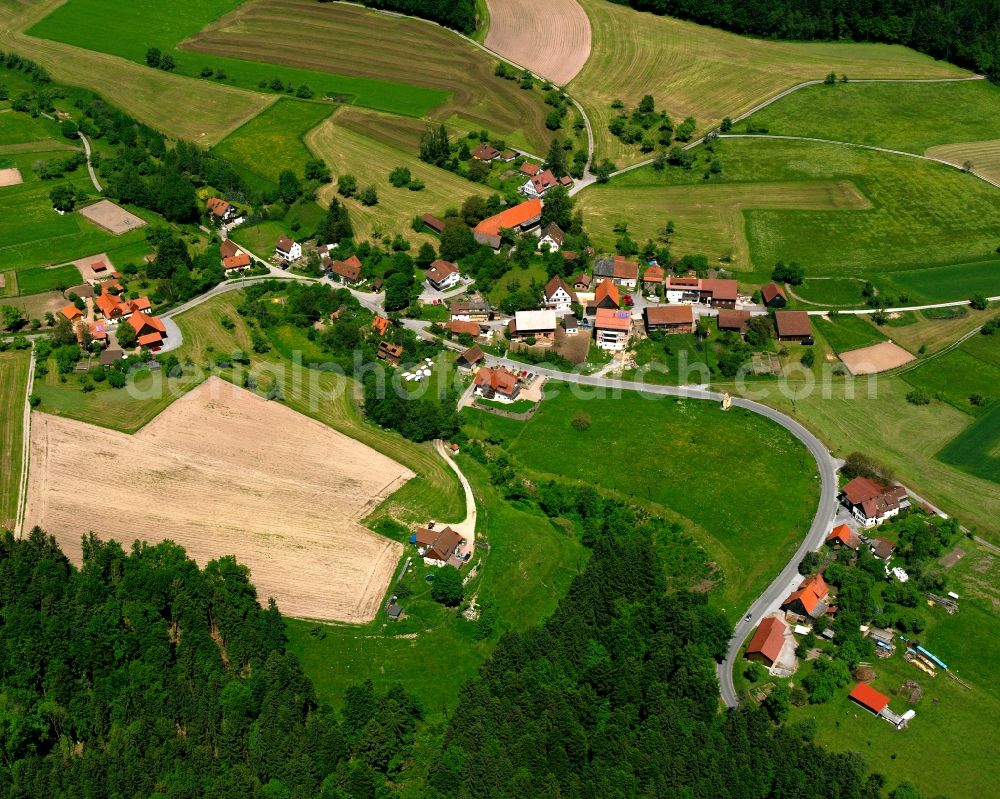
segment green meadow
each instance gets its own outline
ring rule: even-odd
[[[897,271],[888,276],[891,285],[908,294],[912,305],[915,301],[931,298],[936,302],[944,302],[968,299],[975,293],[983,293],[989,296],[1000,296],[1000,258],[992,258],[969,263],[957,263],[934,268]],[[1000,192],[997,192],[997,202],[1000,203]]]
[[[19,291],[21,295],[35,294],[75,286],[81,284],[81,276],[79,271],[73,264],[54,267],[39,267],[22,270],[17,275]]]
[[[837,354],[848,351],[869,346],[887,340],[887,336],[882,333],[874,324],[864,317],[852,314],[833,315],[828,318],[818,317],[813,318],[814,329],[822,335]]]

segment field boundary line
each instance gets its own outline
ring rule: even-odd
[[[24,404],[22,426],[22,451],[21,474],[19,479],[17,512],[14,530],[15,535],[19,538],[23,538],[24,534],[23,529],[27,499],[27,490],[29,470],[30,452],[31,413],[30,398],[32,394],[36,362],[34,346],[30,351],[29,367]]]

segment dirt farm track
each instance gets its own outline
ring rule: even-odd
[[[531,0],[486,0],[490,16],[490,25],[485,42],[488,48],[558,85],[563,86],[575,77],[589,57],[591,49],[591,27],[587,15],[576,0],[547,0],[543,3]]]
[[[213,377],[174,404],[134,436],[43,413],[34,413],[31,434],[31,469],[26,516],[27,528],[39,525],[56,537],[64,551],[77,564],[81,557],[81,535],[89,531],[120,541],[127,549],[136,537],[154,543],[168,538],[182,546],[201,565],[218,556],[232,555],[249,567],[262,604],[273,595],[283,613],[298,617],[359,623],[374,619],[402,551],[402,546],[359,525],[358,519],[414,475],[409,470],[361,443],[298,413]]]

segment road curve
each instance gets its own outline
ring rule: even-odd
[[[81,130],[77,132],[83,144],[85,152],[88,171],[91,180],[98,193],[103,193],[103,189],[99,181],[91,161],[91,146],[89,140]]]

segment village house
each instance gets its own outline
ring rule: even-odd
[[[787,301],[784,290],[778,285],[774,283],[768,283],[761,288],[761,296],[763,304],[769,308],[785,308]]]
[[[478,345],[474,345],[457,357],[457,364],[460,368],[471,369],[485,360],[484,354]]]
[[[678,333],[694,333],[695,324],[692,305],[678,305],[668,304],[664,305],[648,306],[644,309],[644,319],[647,332],[658,330],[671,334]]]
[[[451,304],[449,309],[451,321],[478,322],[489,321],[493,316],[493,312],[489,302],[479,296],[475,296],[466,300],[461,300]]]
[[[774,317],[778,341],[796,341],[810,346],[813,342],[811,321],[806,311],[776,311]]]
[[[842,503],[866,529],[879,525],[887,519],[897,515],[901,510],[910,507],[909,497],[901,485],[887,485],[865,477],[856,477],[845,485],[840,496]]]
[[[708,278],[699,278],[690,276],[670,277],[665,280],[666,298],[671,303],[688,302],[697,302],[707,304],[715,308],[722,308],[731,309],[735,308],[738,296],[738,285],[737,280]]]
[[[493,161],[501,156],[501,152],[493,146],[484,143],[479,145],[472,153],[472,159],[482,161],[488,163]]]
[[[589,291],[592,284],[592,277],[588,274],[582,273],[575,278],[574,279],[573,286],[576,291]]]
[[[160,347],[167,336],[166,327],[159,318],[139,313],[128,316],[127,323],[135,330],[137,342],[140,346],[154,348]]]
[[[876,537],[869,542],[872,553],[875,557],[884,560],[889,560],[895,550],[895,546],[889,541],[880,537]]]
[[[561,323],[564,330],[567,335],[576,335],[579,330],[579,323],[577,317],[573,314],[567,314],[562,317]]]
[[[422,223],[435,232],[440,234],[444,231],[445,225],[443,221],[437,217],[428,213],[426,213],[421,216]]]
[[[596,345],[600,349],[610,351],[623,351],[627,346],[631,332],[631,317],[630,312],[605,308],[598,308],[595,316],[594,325]]]
[[[573,304],[577,302],[577,296],[561,276],[557,275],[552,277],[544,287],[542,301],[546,308],[559,313],[569,312]]]
[[[415,544],[426,565],[441,567],[449,564],[459,569],[463,562],[460,555],[460,548],[465,542],[461,535],[449,526],[439,529],[419,528],[411,538],[411,542]]]
[[[75,322],[82,318],[83,314],[81,310],[71,303],[60,310],[60,314],[71,322]]]
[[[500,401],[511,402],[517,399],[520,391],[520,384],[516,375],[501,366],[493,368],[484,366],[477,371],[474,381],[474,394],[487,399],[495,399]]]
[[[341,284],[350,285],[355,285],[361,281],[362,262],[356,255],[352,255],[344,260],[334,260],[330,262],[329,270],[332,278],[338,279]]]
[[[529,177],[537,175],[541,170],[540,165],[530,162],[526,162],[521,165],[519,172],[522,174]]]
[[[541,250],[547,247],[550,252],[555,252],[559,251],[564,241],[565,236],[562,230],[555,223],[551,223],[541,230],[538,248]]]
[[[668,302],[675,303],[693,303],[701,301],[701,280],[693,276],[672,276],[665,279],[665,296]]]
[[[224,258],[222,263],[224,270],[227,275],[247,269],[251,266],[251,258],[246,252],[240,251],[237,254]]]
[[[479,243],[491,247],[496,250],[500,248],[502,241],[501,230],[509,230],[519,233],[525,233],[536,227],[541,220],[542,202],[537,198],[528,200],[483,220],[473,230],[474,239]]]
[[[275,247],[275,253],[278,258],[284,261],[291,262],[298,260],[302,257],[302,249],[300,243],[293,241],[285,236],[281,236],[277,241]]]
[[[220,243],[220,260],[224,263],[225,259],[232,257],[238,254],[242,251],[232,239],[226,239]]]
[[[599,283],[595,292],[594,299],[586,303],[585,310],[585,314],[588,319],[592,319],[600,308],[617,310],[621,308],[621,302],[618,288],[609,277]]]
[[[106,347],[109,341],[108,330],[108,325],[106,321],[97,320],[88,324],[88,331],[90,340],[98,342],[102,347]]]
[[[559,180],[559,185],[567,189],[570,189],[574,187],[575,183],[572,177],[568,175],[563,175]]]
[[[445,323],[444,327],[452,334],[459,335],[465,334],[475,337],[480,334],[480,324],[477,322],[453,320]]]
[[[106,320],[113,322],[123,319],[128,319],[134,314],[151,314],[151,304],[148,298],[142,297],[133,300],[123,301],[113,294],[106,292],[95,298],[94,302],[96,309],[100,311]]]
[[[720,309],[717,319],[717,325],[720,332],[724,332],[731,331],[739,333],[741,336],[746,334],[751,316],[749,311],[740,311],[728,309]]]
[[[635,289],[637,285],[639,268],[637,263],[630,261],[623,256],[617,255],[612,257],[600,258],[595,263],[593,272],[595,278],[610,279],[615,285],[630,289]]]
[[[457,265],[451,262],[440,259],[433,261],[430,267],[425,274],[426,281],[432,288],[438,291],[444,291],[454,286],[460,281],[461,277]]]
[[[826,543],[832,546],[843,546],[856,551],[860,545],[860,538],[847,524],[842,524],[835,527],[827,536]]]
[[[798,589],[788,596],[781,605],[781,609],[786,610],[813,618],[818,618],[827,612],[828,606],[829,590],[822,575],[818,574],[803,580]]]
[[[531,338],[538,340],[554,340],[556,327],[556,315],[554,310],[538,310],[534,311],[519,311],[515,313],[515,317],[507,324],[511,340],[520,340]]]
[[[788,627],[784,620],[775,616],[771,616],[764,619],[759,625],[746,649],[746,659],[762,663],[769,667],[773,666],[779,657],[785,641],[785,637]]]
[[[385,361],[394,366],[399,366],[403,353],[403,349],[402,345],[392,343],[385,341],[381,341],[378,347],[377,358]]]
[[[391,322],[388,318],[378,315],[373,318],[371,327],[378,336],[383,336],[387,333],[391,326]]]
[[[506,163],[516,160],[517,156],[517,152],[509,149],[502,152],[500,156],[500,160]]]
[[[655,264],[647,267],[643,275],[642,281],[644,290],[648,291],[657,289],[664,285],[665,281],[665,273],[662,268]]]
[[[241,224],[243,219],[238,208],[225,200],[220,198],[209,198],[206,202],[206,208],[214,220],[222,224]]]
[[[545,170],[529,178],[522,186],[520,190],[522,194],[529,197],[536,198],[541,197],[550,189],[560,184],[559,181],[550,170]]]

